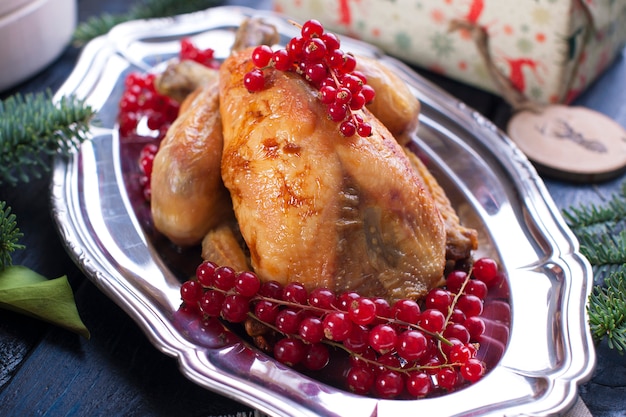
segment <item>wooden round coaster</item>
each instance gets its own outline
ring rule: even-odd
[[[570,107],[563,105],[550,105],[539,113],[524,111],[515,114],[509,122],[507,129],[510,137],[534,164],[539,172],[561,179],[583,182],[596,182],[610,179],[622,173],[626,168],[626,129],[605,115],[585,107]]]

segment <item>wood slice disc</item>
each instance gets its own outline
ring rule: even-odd
[[[620,175],[626,168],[626,130],[612,119],[596,111],[582,107],[570,107],[563,105],[551,105],[539,113],[524,111],[515,114],[509,122],[507,129],[510,137],[534,164],[538,171],[556,178],[581,182],[595,182],[607,180]]]

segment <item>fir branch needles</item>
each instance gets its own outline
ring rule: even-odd
[[[99,16],[93,17],[78,26],[74,33],[73,39],[76,46],[81,46],[96,37],[105,34],[116,25],[127,21],[139,19],[158,18],[193,12],[217,5],[220,2],[216,0],[188,0],[184,1],[174,0],[144,0],[136,2],[128,12],[123,14],[111,14],[105,13]]]
[[[606,338],[609,347],[618,350],[622,355],[626,349],[626,189],[626,183],[624,183],[620,192],[616,195],[604,206],[589,205],[570,209],[563,212],[565,218],[574,233],[579,239],[581,253],[590,261],[594,274],[595,285],[589,299],[588,307],[589,323],[593,338],[598,342]]]
[[[58,104],[52,101],[50,92],[26,95],[16,94],[0,102],[0,184],[15,185],[19,182],[28,182],[31,176],[40,177],[42,172],[48,172],[50,168],[50,156],[60,153],[67,154],[86,139],[90,121],[95,112],[80,100],[70,97],[63,97]]]
[[[19,239],[24,236],[17,227],[16,216],[11,213],[11,208],[6,206],[5,201],[0,201],[0,272],[12,265],[12,259],[11,255],[15,250],[24,249],[24,245],[18,244]]]

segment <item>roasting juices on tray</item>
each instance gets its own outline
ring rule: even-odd
[[[182,42],[181,59],[172,61],[162,74],[130,77],[120,107],[120,130],[129,134],[146,107],[149,127],[161,131],[157,144],[146,145],[140,159],[155,228],[178,246],[202,245],[202,259],[195,276],[181,285],[182,310],[205,320],[239,323],[253,344],[279,361],[304,372],[322,370],[342,351],[344,387],[355,393],[385,398],[415,398],[445,393],[479,380],[487,370],[479,345],[486,325],[480,317],[488,290],[500,277],[496,263],[489,258],[471,259],[478,242],[476,231],[463,226],[442,187],[408,146],[416,127],[421,105],[402,80],[378,61],[344,52],[337,37],[315,20],[306,21],[284,48],[277,48],[278,37],[274,27],[252,18],[241,25],[230,55],[220,65],[212,59],[212,50],[198,50],[187,39]],[[142,107],[126,104],[155,102]]]

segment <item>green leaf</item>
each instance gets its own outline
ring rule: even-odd
[[[50,280],[23,266],[12,266],[0,272],[0,307],[43,320],[71,331],[89,339],[90,333],[83,323],[78,313],[75,303],[73,293],[66,276]]]

